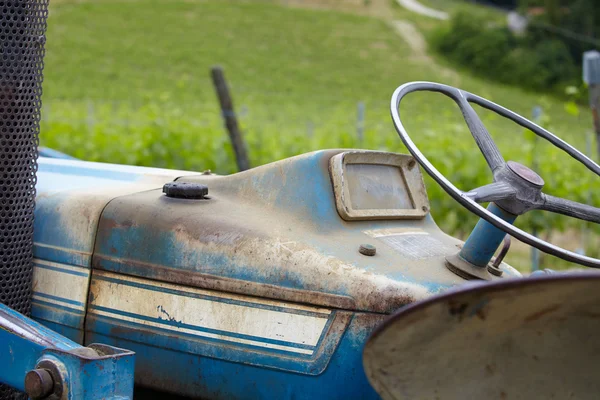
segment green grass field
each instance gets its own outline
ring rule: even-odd
[[[384,19],[331,11],[299,9],[261,1],[190,0],[184,1],[132,0],[95,2],[62,0],[51,4],[48,30],[41,143],[86,160],[232,173],[235,165],[210,79],[209,68],[216,64],[222,65],[230,82],[253,166],[316,149],[344,147],[406,151],[395,133],[389,115],[389,99],[396,86],[412,80],[429,80],[451,84],[484,96],[529,117],[533,105],[543,105],[549,127],[557,134],[582,149],[592,116],[583,109],[578,117],[567,113],[561,101],[474,78],[464,71],[447,72],[450,67],[438,58],[427,60],[411,56],[411,49]],[[451,101],[437,95],[416,94],[406,99],[401,110],[416,141],[447,176],[465,190],[489,182],[491,175],[485,172],[485,165]],[[536,144],[522,131],[492,115],[481,114],[507,158],[530,162],[535,153],[551,193],[583,200],[592,181],[575,172],[578,166],[541,144]],[[428,182],[434,216],[444,228],[459,234],[469,231],[475,219],[458,208],[436,186]],[[426,34],[436,23],[394,7],[391,18],[409,19]],[[364,140],[359,140],[356,131],[356,110],[358,102],[366,103]],[[523,226],[535,223],[534,218],[524,219]],[[548,219],[559,224],[562,219]]]

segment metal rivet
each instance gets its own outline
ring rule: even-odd
[[[25,391],[31,399],[41,399],[51,394],[53,390],[54,386],[54,382],[51,375],[47,370],[43,369],[35,369],[28,372],[25,377]]]
[[[408,168],[409,170],[415,167],[416,163],[417,162],[413,159],[408,162]]]
[[[428,208],[425,206],[423,206],[422,209],[424,212],[428,212]]]
[[[376,247],[372,245],[368,244],[361,244],[359,248],[359,252],[364,255],[367,256],[374,256],[376,253]]]

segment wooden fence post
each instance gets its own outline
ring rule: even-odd
[[[583,79],[585,83],[589,85],[589,93],[590,107],[592,112],[596,136],[597,156],[597,160],[600,161],[600,52],[594,50],[585,52],[583,58]]]
[[[211,76],[219,101],[223,117],[234,151],[239,172],[249,169],[250,165],[247,153],[246,145],[241,132],[239,128],[236,115],[234,111],[233,102],[224,75],[223,70],[220,66],[211,67]]]
[[[600,104],[600,84],[589,84],[590,100],[590,105],[593,117],[594,124],[594,128],[596,136],[597,160],[600,160]]]

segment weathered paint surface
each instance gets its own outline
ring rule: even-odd
[[[32,304],[32,316],[47,323],[53,323],[49,327],[59,333],[80,343],[82,342],[83,330],[83,323],[85,316],[89,282],[91,269],[84,267],[42,260],[34,258],[34,266]]]
[[[33,317],[48,324],[56,331],[80,343],[83,339],[83,329],[91,265],[91,258],[100,214],[108,202],[119,196],[146,190],[161,188],[163,184],[189,172],[133,167],[40,157],[38,161],[36,206],[34,225],[34,266],[32,312]]]
[[[159,190],[140,193],[115,199],[104,210],[100,223],[94,258],[94,268],[200,287],[330,307],[387,313],[464,281],[446,269],[444,255],[457,252],[458,241],[442,233],[430,217],[421,220],[391,221],[345,221],[338,215],[328,168],[328,160],[340,151],[323,151],[292,158],[227,177],[199,176],[179,180],[205,183],[209,188],[210,200],[183,200],[168,198]],[[414,252],[404,251],[364,233],[384,231],[391,235],[409,232],[425,233],[440,244],[445,251],[415,257]],[[376,257],[367,257],[358,253],[361,243],[370,243],[378,247]]]
[[[344,333],[339,344],[333,349],[331,359],[326,369],[319,375],[300,373],[273,368],[253,366],[246,363],[228,361],[226,356],[212,357],[204,357],[189,351],[174,350],[162,345],[166,337],[145,329],[136,329],[117,326],[118,334],[111,333],[108,327],[102,332],[89,332],[90,340],[127,348],[136,352],[136,378],[156,388],[165,389],[184,395],[197,398],[232,400],[241,399],[294,399],[298,400],[321,399],[380,399],[369,384],[362,368],[362,349],[369,333],[385,319],[384,315],[338,312],[351,321]],[[172,343],[176,343],[181,339],[176,335],[171,337]],[[221,351],[226,353],[230,351],[225,347]],[[155,360],[165,360],[161,364]]]
[[[348,316],[333,310],[265,300],[257,298],[196,289],[104,272],[93,272],[87,330],[128,339],[139,335],[141,331],[153,332],[158,336],[167,336],[167,340],[155,339],[151,343],[161,342],[160,347],[203,356],[214,357],[236,362],[309,374],[319,374],[324,370],[348,323]]]
[[[369,339],[364,351],[365,367],[370,381],[384,399],[597,399],[600,392],[600,382],[597,377],[597,366],[600,361],[600,344],[597,339],[597,333],[600,329],[600,273],[586,272],[497,281],[493,283],[475,284],[427,300],[405,308],[386,320]]]

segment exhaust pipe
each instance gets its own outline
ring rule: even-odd
[[[0,18],[0,302],[25,315],[29,316],[33,266],[33,225],[38,146],[41,105],[43,60],[45,51],[45,38],[48,10],[48,0],[4,0]],[[0,399],[15,398],[11,388],[0,385]]]

